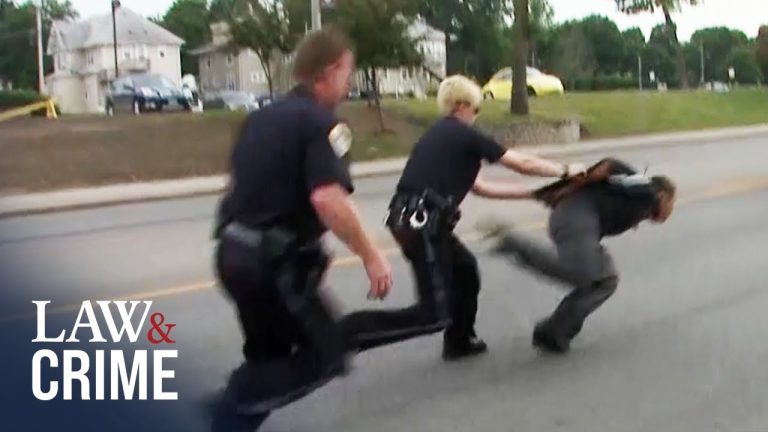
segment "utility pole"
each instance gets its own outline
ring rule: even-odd
[[[44,74],[43,47],[42,24],[42,14],[43,0],[40,0],[38,5],[35,6],[36,14],[37,57],[38,75],[38,90],[40,94],[45,94],[45,88]]]
[[[640,54],[639,53],[637,57],[638,59],[638,76],[639,90],[643,91],[643,84],[642,63],[642,58]]]
[[[115,78],[116,80],[119,76],[117,47],[116,15],[116,9],[120,7],[120,0],[111,0],[112,23],[113,25],[113,45],[114,61],[114,65]]]
[[[700,44],[700,52],[701,72],[701,76],[700,81],[702,85],[705,83],[705,66],[704,55],[703,40]]]
[[[314,31],[320,30],[322,26],[321,8],[320,1],[322,0],[310,0],[311,2],[312,29]]]

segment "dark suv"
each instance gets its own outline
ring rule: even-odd
[[[180,87],[167,78],[160,75],[150,74],[136,74],[123,76],[113,81],[110,86],[110,90],[106,102],[106,114],[111,116],[117,113],[128,113],[139,114],[153,111],[157,112],[167,109],[173,109],[190,110],[190,102],[185,96]]]

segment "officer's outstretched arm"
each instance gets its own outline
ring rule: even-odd
[[[472,189],[473,193],[484,198],[495,199],[528,199],[533,197],[533,191],[530,189],[519,184],[494,182],[489,182],[478,177],[475,182]]]
[[[501,164],[506,167],[522,174],[545,177],[568,177],[582,174],[586,168],[581,164],[561,164],[538,157],[513,150],[507,150],[500,160]]]
[[[341,185],[335,183],[318,187],[312,191],[310,199],[313,206],[322,223],[329,229],[343,242],[348,246],[350,250],[362,259],[371,284],[369,297],[380,299],[386,297],[392,285],[392,274],[391,265],[375,246],[373,242],[363,228],[358,212],[348,193]]]

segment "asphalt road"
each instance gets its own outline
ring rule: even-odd
[[[480,259],[483,279],[478,329],[492,349],[485,357],[454,364],[440,362],[440,337],[428,337],[357,356],[353,373],[272,416],[264,431],[597,431],[759,431],[768,429],[768,316],[768,287],[765,267],[768,262],[768,135],[735,140],[631,150],[613,154],[655,173],[666,173],[678,181],[682,201],[672,219],[665,226],[642,225],[640,229],[606,242],[623,274],[618,292],[589,322],[567,357],[542,356],[530,348],[530,333],[535,322],[554,308],[563,293],[547,282],[536,279],[485,253],[485,245],[472,239],[472,223],[483,214],[497,213],[540,237],[545,212],[535,204],[468,200],[464,208],[465,218],[459,228]],[[213,284],[209,235],[215,198],[196,198],[0,220],[0,260],[6,287],[0,307],[0,337],[21,347],[6,358],[2,370],[23,384],[15,395],[7,385],[2,395],[19,408],[5,413],[5,423],[17,421],[28,430],[49,430],[51,423],[66,431],[98,418],[99,429],[206,431],[201,401],[217,389],[239,359],[240,337],[232,309]],[[45,299],[61,310],[47,319],[51,334],[73,327],[80,301],[118,298],[150,299],[175,327],[177,379],[170,386],[179,392],[180,402],[128,403],[120,410],[104,403],[49,405],[51,416],[13,416],[29,412],[44,412],[39,402],[30,401],[29,371],[36,325],[31,300]],[[405,305],[412,300],[411,275],[400,257],[392,250],[397,285],[386,303],[367,303],[364,272],[336,242],[330,242],[339,259],[328,280],[342,310]],[[358,181],[358,198],[366,224],[388,242],[380,222],[395,181],[394,177]],[[159,421],[147,429],[148,414],[141,410],[157,410]],[[606,155],[594,153],[582,156],[589,162]],[[488,170],[487,176],[506,176],[497,170]]]

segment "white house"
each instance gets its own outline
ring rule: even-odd
[[[417,95],[422,95],[426,94],[430,86],[438,84],[446,75],[447,62],[446,51],[446,34],[430,26],[424,20],[418,19],[411,23],[407,29],[408,36],[415,44],[423,59],[423,65],[416,67],[405,67],[382,69],[376,69],[379,92],[386,95],[404,95],[410,93]],[[357,80],[359,88],[366,88],[364,76],[358,72]]]
[[[232,49],[231,44],[231,38],[228,23],[220,22],[211,25],[212,41],[204,46],[192,49],[189,53],[198,57],[200,75],[199,83],[202,93],[224,90],[237,90],[262,95],[270,93],[266,74],[257,55],[251,49]],[[273,84],[277,92],[286,90],[284,62],[276,55],[272,62]]]
[[[267,80],[263,69],[255,53],[248,49],[233,50],[230,43],[231,39],[226,23],[211,24],[212,42],[189,52],[199,57],[200,85],[203,91],[236,90],[259,94],[268,94]],[[390,95],[412,93],[416,95],[426,94],[430,86],[435,86],[446,76],[446,34],[431,27],[422,20],[415,20],[407,29],[408,36],[413,40],[424,61],[422,66],[393,68],[376,70],[380,93]],[[288,90],[292,84],[290,73],[292,55],[284,55],[277,53],[271,63],[275,91],[279,93]],[[368,88],[363,71],[358,71],[354,79],[354,86],[361,90]]]
[[[48,91],[65,113],[103,113],[108,83],[115,78],[112,15],[109,13],[81,21],[57,20],[53,22],[49,38],[47,54],[53,57],[55,71],[45,79]],[[144,72],[163,75],[176,83],[181,83],[181,69],[180,50],[183,40],[140,15],[124,7],[119,7],[116,12],[117,50],[119,75]]]

